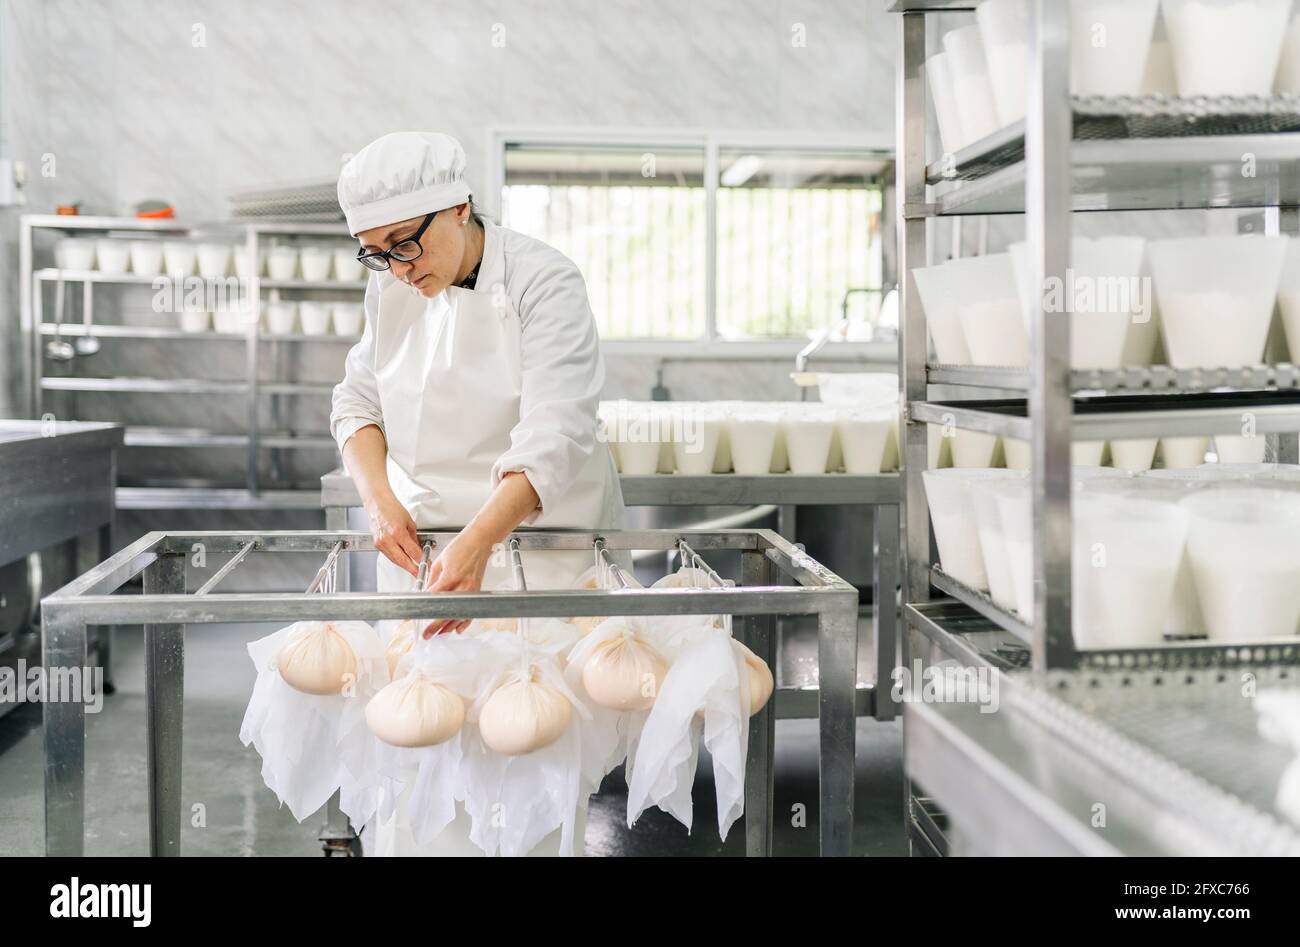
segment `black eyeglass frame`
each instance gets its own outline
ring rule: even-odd
[[[391,269],[391,259],[396,259],[400,262],[409,263],[418,260],[423,253],[423,246],[418,242],[440,210],[428,214],[414,234],[395,244],[387,250],[375,251],[371,253],[367,253],[362,249],[358,251],[357,260],[369,269],[382,272]],[[398,254],[399,248],[409,243],[415,243],[416,251],[413,256],[406,258]]]

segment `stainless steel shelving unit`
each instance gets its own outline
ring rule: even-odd
[[[510,540],[521,550],[681,550],[701,557],[722,549],[741,553],[742,585],[694,589],[641,589],[381,594],[317,589],[323,576],[353,551],[374,551],[369,534],[343,531],[149,533],[41,602],[43,659],[54,680],[72,680],[86,663],[87,627],[142,623],[145,629],[150,845],[153,855],[179,855],[182,820],[181,750],[185,637],[215,622],[290,622],[307,618],[372,621],[410,618],[553,617],[608,615],[735,615],[738,636],[771,665],[775,648],[772,615],[815,615],[818,619],[819,823],[822,854],[847,856],[851,851],[854,803],[855,713],[854,675],[857,650],[857,591],[774,532],[751,530],[644,530],[640,531],[520,530]],[[45,702],[45,847],[48,855],[82,855],[85,836],[85,705],[66,696]],[[771,854],[773,753],[776,714],[773,700],[750,720],[746,789],[746,851],[754,856]],[[242,563],[276,553],[315,553],[326,560],[307,592],[231,593],[218,590],[220,581]],[[210,556],[232,556],[196,589],[186,592],[186,562],[195,543],[202,543]],[[143,595],[113,594],[138,574],[143,576]],[[428,531],[419,538],[439,544],[454,538],[455,532]],[[777,585],[778,573],[795,584]]]
[[[1266,232],[1294,229],[1300,198],[1300,96],[1199,98],[1070,96],[1069,4],[1050,0],[1031,0],[1027,118],[939,160],[927,162],[925,62],[928,14],[974,10],[979,0],[898,0],[900,42],[896,106],[899,193],[900,353],[904,435],[904,665],[918,643],[973,666],[996,667],[968,644],[972,628],[1005,635],[1024,645],[1023,662],[1040,675],[1054,669],[1196,668],[1300,663],[1300,640],[1254,642],[1233,647],[1201,641],[1169,641],[1157,648],[1076,651],[1071,631],[1071,441],[1135,437],[1237,434],[1244,414],[1254,415],[1257,433],[1270,436],[1278,459],[1295,462],[1300,418],[1300,372],[1294,365],[1228,366],[1211,372],[1160,367],[1088,373],[1069,369],[1069,321],[1040,312],[1031,315],[1029,369],[938,365],[930,363],[926,319],[910,272],[927,264],[927,223],[931,218],[1023,213],[1034,283],[1064,276],[1069,264],[1073,214],[1090,211],[1261,208]],[[1031,621],[996,606],[986,594],[964,587],[933,565],[928,509],[920,474],[927,467],[927,423],[939,423],[1025,441],[1031,446],[1035,608]],[[929,851],[943,851],[927,801],[914,795],[909,784],[906,814],[911,837]],[[923,752],[912,738],[910,720],[934,715],[919,704],[904,713],[909,769]],[[931,401],[930,384],[965,387],[972,396]],[[1258,176],[1241,175],[1241,159],[1246,152],[1256,157]]]
[[[282,292],[324,291],[362,294],[365,282],[278,280],[256,275],[245,282],[254,310],[247,332],[185,332],[176,327],[93,324],[93,336],[107,340],[162,340],[191,342],[196,345],[245,343],[243,378],[227,379],[101,377],[46,374],[43,346],[50,337],[63,336],[71,339],[87,334],[84,324],[60,325],[46,321],[42,288],[50,284],[80,284],[85,306],[93,311],[93,288],[106,285],[151,286],[162,276],[34,268],[34,236],[40,231],[97,236],[173,235],[179,237],[207,235],[237,244],[256,261],[263,241],[273,238],[347,237],[341,224],[314,222],[232,221],[192,224],[177,221],[85,216],[29,215],[20,220],[20,303],[29,412],[34,418],[42,415],[46,392],[99,392],[237,396],[247,400],[247,420],[244,431],[218,431],[194,428],[127,427],[125,447],[232,449],[247,453],[244,490],[233,490],[208,481],[200,485],[125,487],[122,508],[317,508],[315,491],[267,490],[258,471],[263,451],[270,451],[275,466],[280,452],[292,450],[330,451],[334,445],[326,433],[296,437],[284,432],[283,399],[327,397],[333,384],[259,379],[265,361],[277,365],[283,345],[356,343],[356,336],[289,334],[268,334],[260,328],[264,293],[275,299]],[[266,430],[260,412],[269,400],[271,428]],[[301,493],[292,504],[278,495]]]

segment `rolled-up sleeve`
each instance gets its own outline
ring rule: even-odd
[[[540,268],[519,298],[519,315],[522,323],[520,420],[511,432],[511,445],[492,468],[492,483],[494,487],[505,473],[524,472],[540,498],[539,511],[553,507],[554,501],[568,489],[597,447],[596,416],[604,375],[596,326],[582,275],[573,263],[563,257]],[[536,519],[536,512],[525,521],[525,526]]]
[[[330,422],[330,430],[341,454],[347,441],[360,429],[372,424],[384,430],[375,370],[374,347],[374,324],[377,317],[379,293],[378,280],[371,278],[366,290],[364,327],[361,339],[349,352],[346,361],[344,379],[333,389]]]

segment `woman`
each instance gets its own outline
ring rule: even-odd
[[[330,428],[362,499],[378,551],[377,585],[381,592],[410,590],[422,554],[415,529],[456,528],[457,536],[436,552],[427,587],[434,592],[474,591],[506,581],[509,569],[492,552],[517,526],[615,528],[622,524],[623,501],[611,454],[597,438],[596,410],[604,375],[594,320],[581,274],[572,261],[544,243],[485,221],[476,214],[464,176],[465,158],[460,143],[445,134],[404,132],[381,136],[349,160],[339,176],[338,197],[349,227],[361,244],[359,259],[375,272],[366,290],[364,336],[348,355],[344,380],[334,389]],[[530,587],[567,587],[592,560],[588,553],[534,553],[523,558]],[[462,811],[434,846],[436,853],[467,851],[467,820]],[[410,852],[398,826],[378,826],[380,850]],[[461,631],[469,622],[448,621],[429,624],[425,635]]]

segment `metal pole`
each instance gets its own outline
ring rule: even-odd
[[[54,695],[42,693],[43,704],[45,855],[50,856],[80,856],[84,854],[84,827],[85,727],[84,704],[83,700],[51,699]],[[74,682],[87,665],[86,626],[83,621],[70,618],[56,605],[42,605],[42,664],[45,669],[47,690],[53,681]]]
[[[883,721],[893,720],[897,716],[898,707],[891,697],[892,671],[897,660],[898,613],[895,598],[898,583],[899,561],[899,507],[894,505],[880,505],[874,508],[874,596],[873,633],[875,645],[875,659],[874,718]]]
[[[261,309],[260,294],[260,264],[259,233],[254,225],[249,228],[244,245],[245,252],[249,257],[250,274],[246,288],[251,297],[253,325],[247,326],[246,353],[247,405],[248,425],[248,447],[246,483],[250,496],[255,497],[259,494],[259,439],[260,421],[259,398],[259,345]]]
[[[819,739],[820,743],[819,772],[819,815],[822,856],[849,856],[852,851],[856,741],[857,594],[848,591],[818,614]]]
[[[181,808],[181,780],[184,672],[184,624],[151,624],[144,625],[149,788],[150,850],[152,856],[178,856],[180,852]],[[185,559],[181,556],[163,556],[146,568],[143,577],[145,595],[183,594],[185,590]]]
[[[774,806],[774,752],[777,696],[775,690],[765,707],[749,718],[748,749],[745,783],[745,821],[746,855],[750,857],[767,857],[772,855]],[[743,643],[768,664],[775,678],[777,671],[777,654],[772,615],[739,618],[738,623]],[[772,585],[773,564],[761,551],[746,551],[741,554],[742,586]]]
[[[896,110],[898,159],[897,176],[900,245],[898,265],[899,269],[901,417],[900,426],[903,460],[902,531],[907,561],[903,577],[904,602],[929,601],[930,528],[921,475],[928,462],[927,425],[910,420],[910,405],[927,399],[926,369],[928,349],[926,318],[910,271],[926,264],[926,219],[918,215],[926,200],[925,165],[925,132],[926,96],[922,71],[925,55],[926,22],[923,13],[903,13],[900,18],[901,45]]]
[[[924,13],[902,13],[899,22],[900,47],[896,87],[896,170],[899,294],[900,449],[903,465],[899,515],[904,556],[902,572],[902,600],[906,603],[926,602],[930,597],[930,524],[921,475],[928,462],[927,425],[910,420],[911,404],[927,398],[926,365],[929,357],[926,321],[911,270],[927,265],[927,218],[909,213],[920,209],[926,201],[925,161],[926,115],[926,91],[922,73],[926,43],[926,22]],[[910,780],[904,772],[903,815],[904,834],[909,840],[913,788]],[[909,634],[905,625],[903,655],[906,667]],[[903,716],[903,743],[907,742],[907,717]],[[877,707],[881,707],[882,696],[877,693]]]
[[[1036,670],[1071,665],[1074,654],[1071,624],[1071,429],[1072,401],[1069,383],[1069,313],[1045,311],[1042,296],[1049,286],[1064,279],[1070,259],[1072,213],[1070,148],[1072,133],[1072,113],[1069,92],[1069,10],[1055,0],[1034,0],[1031,13],[1030,64],[1025,142],[1026,184],[1026,238],[1033,250],[1032,265],[1038,292],[1031,312],[1029,409],[1032,434],[1032,495],[1034,530],[1034,579],[1033,662]]]

